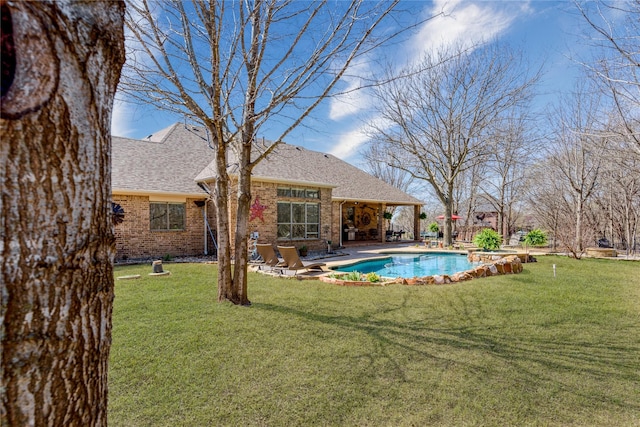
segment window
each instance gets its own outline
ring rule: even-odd
[[[168,231],[185,230],[185,203],[150,203],[150,227],[152,231]]]
[[[294,187],[279,187],[277,190],[277,195],[280,197],[306,198],[309,199],[320,199],[320,191],[317,189],[306,188]]]
[[[277,195],[280,197],[291,197],[291,188],[287,188],[279,187],[277,190]]]
[[[319,239],[320,205],[316,203],[286,202],[277,202],[278,238],[301,239]]]

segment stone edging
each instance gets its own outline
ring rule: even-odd
[[[456,283],[473,279],[508,274],[517,274],[523,271],[522,261],[518,255],[508,255],[478,266],[469,270],[455,273],[451,275],[436,275],[423,277],[407,278],[399,278],[384,282],[353,281],[343,280],[326,276],[318,277],[321,281],[338,285],[347,286],[384,286],[393,284],[414,285],[434,285]]]
[[[617,252],[615,249],[611,248],[604,248],[588,247],[590,248],[586,248],[586,255],[592,257],[617,257]]]

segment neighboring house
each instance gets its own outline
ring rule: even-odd
[[[176,124],[143,140],[113,137],[112,201],[121,205],[125,212],[123,222],[116,226],[117,259],[207,254],[214,250],[213,241],[207,225],[215,229],[215,210],[204,189],[212,186],[215,177],[211,167],[212,155],[204,129],[185,124]],[[252,175],[252,195],[250,231],[259,233],[259,242],[304,246],[312,250],[324,250],[328,240],[335,245],[350,240],[385,241],[383,214],[387,206],[413,206],[416,218],[413,232],[419,236],[419,213],[422,202],[351,165],[331,155],[283,143],[254,168]],[[233,159],[228,159],[230,176],[234,179]],[[230,228],[235,229],[235,218],[231,218]]]
[[[490,206],[486,206],[481,208],[476,209],[473,214],[473,225],[478,226],[484,228],[491,228],[497,231],[498,212],[494,211],[496,210]]]

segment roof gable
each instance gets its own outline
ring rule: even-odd
[[[194,180],[198,173],[211,161],[213,154],[207,143],[206,134],[202,135],[202,129],[178,123],[167,128],[142,140],[138,140],[116,137],[112,137],[112,187],[114,191],[137,191],[182,194],[204,194]]]

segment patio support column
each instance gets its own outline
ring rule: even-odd
[[[420,216],[421,206],[415,204],[414,209],[414,241],[416,241],[420,240]]]
[[[346,200],[343,200],[343,201],[339,203],[338,210],[339,225],[338,236],[339,247],[343,247],[343,230],[344,226],[343,221],[343,206],[346,202]]]

